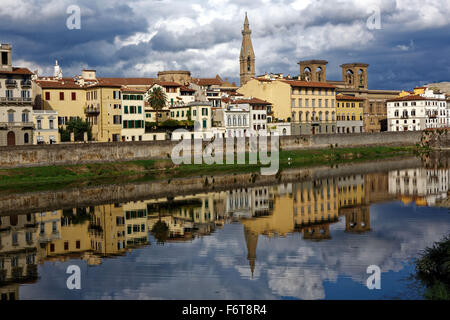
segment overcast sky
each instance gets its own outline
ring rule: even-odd
[[[95,68],[100,76],[112,76],[155,77],[158,71],[176,69],[190,70],[195,77],[213,77],[217,74],[234,81],[239,79],[239,56],[244,15],[248,12],[256,57],[256,74],[271,72],[295,75],[299,73],[297,62],[303,59],[319,58],[328,60],[328,80],[341,80],[341,63],[357,62],[369,63],[369,87],[373,89],[410,89],[415,86],[438,81],[450,81],[450,1],[446,0],[256,0],[249,1],[239,0],[138,0],[125,2],[120,0],[1,0],[0,13],[0,42],[13,44],[15,66],[24,66],[46,75],[52,74],[55,58],[59,61],[65,76],[78,75],[82,68]],[[69,30],[65,24],[68,18],[67,7],[77,4],[81,9],[81,29]],[[380,29],[368,27],[368,17],[376,17],[377,8],[380,13]]]

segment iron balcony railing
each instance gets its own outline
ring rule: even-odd
[[[32,98],[18,97],[0,97],[0,102],[5,103],[28,103],[32,102]]]
[[[98,107],[85,107],[84,110],[85,114],[99,114],[100,112],[100,108]]]
[[[22,80],[21,82],[21,86],[24,87],[31,87],[31,80]]]
[[[13,79],[6,79],[5,81],[5,85],[9,87],[12,86],[17,86],[17,81]]]

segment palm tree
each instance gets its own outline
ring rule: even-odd
[[[159,113],[166,105],[167,103],[167,96],[166,94],[161,87],[158,86],[153,88],[148,97],[148,102],[152,109],[156,111],[156,123],[158,127]]]

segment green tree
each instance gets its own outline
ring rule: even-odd
[[[71,120],[66,123],[66,127],[65,129],[61,129],[59,130],[61,134],[61,141],[66,142],[70,141],[70,135],[73,131],[75,141],[84,141],[84,133],[87,132],[88,134],[88,141],[92,140],[92,133],[90,124],[85,121],[81,120],[83,119],[76,118],[76,119]]]
[[[154,87],[150,93],[148,99],[148,101],[151,107],[155,112],[156,110],[156,123],[158,123],[159,117],[159,113],[166,105],[168,100],[166,94],[162,88],[163,87]]]

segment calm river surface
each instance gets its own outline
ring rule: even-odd
[[[127,203],[113,203],[104,205],[0,217],[0,291],[2,299],[313,299],[422,299],[421,294],[411,276],[414,271],[414,260],[422,250],[450,233],[450,215],[448,207],[449,169],[416,168],[363,175],[359,174],[302,182],[241,189]],[[365,284],[368,278],[367,267],[375,265],[381,269],[381,290],[369,290]],[[81,290],[68,290],[66,282],[69,276],[66,271],[70,265],[80,266]]]

